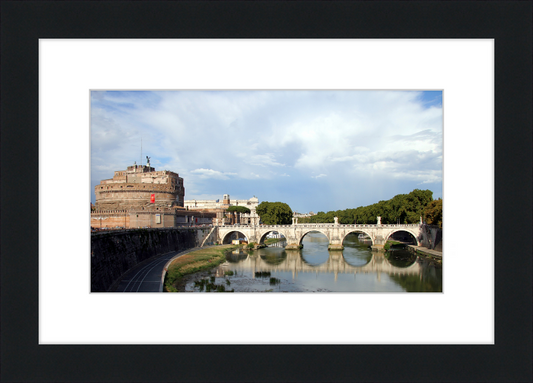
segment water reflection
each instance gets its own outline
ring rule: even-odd
[[[408,267],[415,263],[418,257],[404,248],[400,248],[396,249],[392,248],[387,252],[387,258],[390,264],[396,267],[401,268]]]
[[[372,257],[372,253],[369,249],[371,243],[370,239],[359,238],[357,234],[349,234],[345,239],[343,243],[344,246],[343,255],[345,262],[352,266],[359,267],[367,264],[371,261]]]
[[[287,257],[287,253],[284,251],[279,252],[259,251],[259,255],[264,262],[270,265],[280,265],[284,263]]]
[[[386,254],[371,251],[368,244],[359,239],[357,235],[351,235],[345,239],[343,251],[328,251],[328,240],[322,233],[308,233],[303,242],[304,247],[300,250],[286,250],[278,245],[286,242],[279,242],[266,248],[250,251],[237,250],[227,256],[227,262],[216,269],[217,284],[225,281],[218,278],[227,278],[235,292],[284,291],[318,292],[327,291],[335,292],[378,291],[388,292],[399,291],[442,291],[442,269],[439,265],[400,249],[394,250]]]
[[[228,262],[233,263],[237,263],[241,261],[246,259],[248,257],[248,253],[240,250],[235,250],[227,255],[226,258]]]
[[[286,240],[284,239],[282,240],[274,243],[268,244],[268,247],[272,247],[285,248],[286,244]]]

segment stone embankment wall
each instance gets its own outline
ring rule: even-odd
[[[425,224],[421,226],[419,240],[421,246],[434,250],[442,252],[442,229],[437,226],[429,225]]]
[[[206,233],[202,233],[202,238],[199,238],[200,243],[204,246],[208,246],[213,245],[217,243],[218,233],[218,228],[215,226],[213,226],[210,231]]]
[[[174,228],[170,229],[150,229],[128,230],[110,233],[92,233],[91,238],[91,292],[105,292],[127,271],[138,264],[152,257],[174,251],[183,251],[200,245],[205,237],[210,232],[210,228],[201,229]]]

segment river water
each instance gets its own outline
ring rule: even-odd
[[[328,240],[323,234],[313,231],[304,237],[302,250],[284,250],[285,242],[279,242],[262,249],[253,251],[237,250],[225,256],[227,261],[209,273],[198,274],[189,279],[185,286],[185,291],[194,292],[207,291],[203,283],[208,281],[215,285],[224,286],[226,291],[245,292],[442,292],[442,268],[440,264],[412,254],[406,250],[394,249],[384,254],[370,251],[368,242],[359,239],[355,233],[345,238],[343,251],[328,251]]]

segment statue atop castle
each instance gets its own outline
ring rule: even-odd
[[[150,157],[146,156],[147,162],[147,166],[150,167]]]

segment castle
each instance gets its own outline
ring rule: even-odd
[[[185,190],[183,184],[183,179],[176,173],[167,170],[161,171],[157,171],[148,164],[147,166],[139,165],[130,166],[124,171],[115,171],[112,179],[103,180],[95,188],[96,199],[95,204],[96,209],[101,210],[116,210],[146,207],[153,205],[159,207],[172,207],[179,206],[183,207]]]
[[[176,173],[167,170],[157,171],[151,165],[147,156],[147,165],[138,165],[128,166],[126,170],[115,171],[112,179],[103,180],[95,188],[95,204],[91,211],[91,227],[98,229],[111,228],[174,227],[188,225],[211,224],[216,214],[207,212],[191,211],[184,208],[184,197],[185,191],[182,178]]]
[[[96,229],[113,228],[172,227],[215,223],[219,225],[241,223],[246,224],[259,223],[259,218],[255,212],[255,208],[258,204],[258,200],[255,196],[249,200],[230,200],[229,195],[224,195],[222,203],[217,200],[184,200],[185,189],[182,178],[176,173],[167,170],[157,171],[151,165],[147,156],[147,165],[138,165],[128,166],[126,170],[115,171],[113,178],[102,180],[99,185],[95,185],[95,205],[91,207],[91,227]],[[251,210],[251,214],[225,213],[228,206],[245,206]]]

